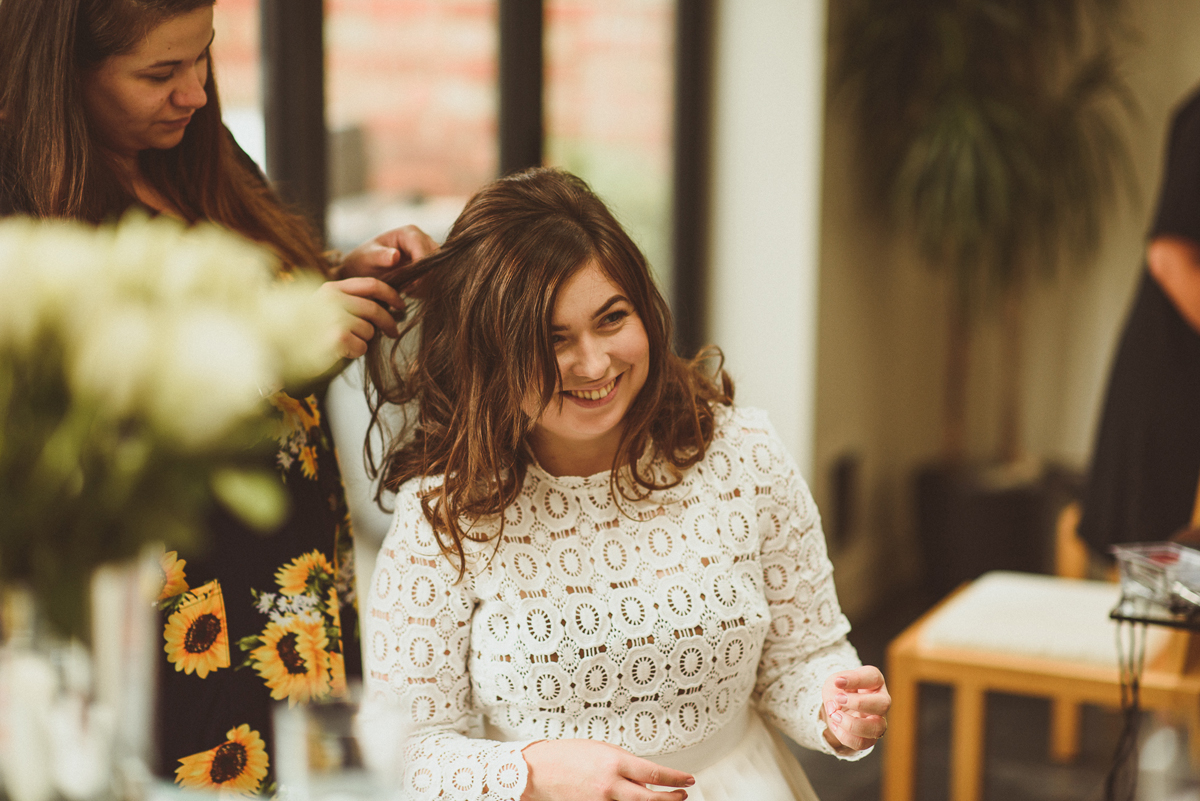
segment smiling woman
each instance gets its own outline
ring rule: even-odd
[[[552,319],[551,329],[560,380],[556,400],[542,410],[529,440],[540,464],[553,475],[590,475],[611,468],[624,428],[624,418],[646,381],[649,362],[649,342],[639,316],[629,300],[596,263],[592,261],[568,279],[561,288]]]
[[[890,700],[879,670],[861,665],[848,642],[816,509],[806,486],[764,414],[734,407],[728,377],[670,352],[670,318],[641,252],[587,185],[565,172],[540,168],[491,183],[470,200],[441,250],[394,280],[430,282],[404,333],[420,331],[416,349],[373,347],[368,365],[380,400],[417,405],[411,436],[397,438],[383,460],[384,486],[397,491],[393,526],[383,545],[368,598],[365,677],[370,698],[398,701],[414,729],[405,753],[408,797],[462,797],[514,801],[684,801],[785,801],[814,798],[802,771],[773,728],[809,747],[853,759],[881,737]]]

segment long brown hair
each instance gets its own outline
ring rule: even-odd
[[[668,307],[651,278],[645,258],[600,199],[579,178],[559,170],[539,168],[500,179],[481,190],[467,203],[442,248],[413,267],[398,268],[384,278],[401,290],[419,281],[422,298],[402,333],[420,331],[415,353],[407,356],[399,340],[387,346],[377,337],[368,351],[367,372],[373,387],[373,426],[378,425],[380,404],[416,404],[416,421],[391,443],[382,461],[380,494],[418,476],[441,476],[441,483],[423,493],[422,507],[437,536],[441,551],[464,572],[466,568],[465,541],[487,541],[474,522],[498,516],[519,494],[532,457],[526,441],[542,411],[553,401],[561,380],[551,334],[551,318],[559,290],[583,266],[594,261],[626,295],[641,319],[648,340],[650,365],[647,380],[629,409],[609,480],[614,493],[630,499],[679,483],[684,470],[702,458],[714,435],[714,406],[732,402],[733,387],[715,351],[688,362],[671,352],[671,321]],[[537,393],[537,413],[527,413],[531,389]],[[648,448],[655,459],[641,460]]]
[[[14,211],[40,217],[66,217],[98,223],[117,217],[137,201],[97,146],[82,104],[82,77],[111,56],[131,52],[154,27],[170,18],[213,4],[214,0],[0,0],[0,191]],[[195,112],[179,145],[167,150],[143,150],[138,159],[144,178],[191,222],[209,219],[273,248],[289,269],[302,266],[327,271],[319,241],[304,218],[285,209],[250,162],[244,158],[222,123],[215,73],[210,60],[206,86],[207,104]]]

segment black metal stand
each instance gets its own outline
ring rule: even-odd
[[[1118,622],[1117,639],[1123,724],[1111,767],[1105,783],[1105,801],[1133,801],[1136,795],[1138,769],[1138,736],[1141,714],[1139,692],[1145,657],[1146,631],[1149,624],[1200,632],[1200,616],[1175,611],[1145,598],[1124,595],[1109,617]]]

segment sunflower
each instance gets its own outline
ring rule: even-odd
[[[334,697],[342,697],[346,695],[347,691],[347,686],[343,654],[336,652],[329,652],[330,678],[330,695]]]
[[[306,429],[311,429],[319,426],[321,417],[319,407],[319,401],[315,395],[310,394],[304,399],[307,406],[307,411],[301,415]]]
[[[248,723],[227,731],[227,740],[215,748],[179,759],[180,767],[176,769],[175,783],[187,788],[229,791],[249,796],[255,794],[268,772],[269,761],[264,742],[258,732],[250,729]]]
[[[326,613],[332,619],[332,624],[339,632],[339,637],[341,628],[340,613],[340,601],[336,587],[330,587],[326,597]]]
[[[328,696],[331,690],[330,658],[323,620],[319,617],[294,615],[277,622],[268,623],[261,636],[262,645],[250,652],[250,663],[271,690],[271,698],[278,700],[287,699],[290,705]]]
[[[334,578],[334,568],[320,551],[314,550],[294,559],[276,572],[275,578],[284,595],[295,595],[303,593],[307,590],[310,582],[323,580],[328,581]]]
[[[208,673],[230,665],[228,631],[222,594],[218,582],[214,580],[182,596],[175,612],[171,614],[164,629],[165,647],[168,661],[175,664],[175,669],[190,674],[194,672],[201,678],[205,678]]]
[[[317,455],[315,446],[308,445],[302,448],[299,455],[302,473],[306,478],[313,479],[317,478]]]
[[[188,589],[184,568],[187,560],[179,559],[176,551],[167,551],[160,558],[160,565],[163,575],[162,588],[156,601],[161,602],[180,594]]]
[[[277,392],[270,397],[270,402],[283,413],[285,426],[295,431],[308,431],[320,424],[320,415],[318,402],[315,396],[309,395],[303,403],[283,392]]]

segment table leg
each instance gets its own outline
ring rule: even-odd
[[[920,697],[919,686],[904,660],[893,657],[889,660],[888,689],[893,701],[887,716],[888,728],[882,745],[884,769],[882,779],[882,801],[913,801],[916,777],[916,746]]]
[[[980,801],[982,790],[982,780],[986,694],[980,686],[972,684],[958,684],[954,686],[951,756],[951,775],[950,794],[952,801]]]
[[[1080,722],[1080,712],[1079,705],[1073,701],[1058,699],[1051,699],[1051,737],[1050,754],[1052,759],[1059,763],[1069,763],[1075,760],[1079,752]]]

